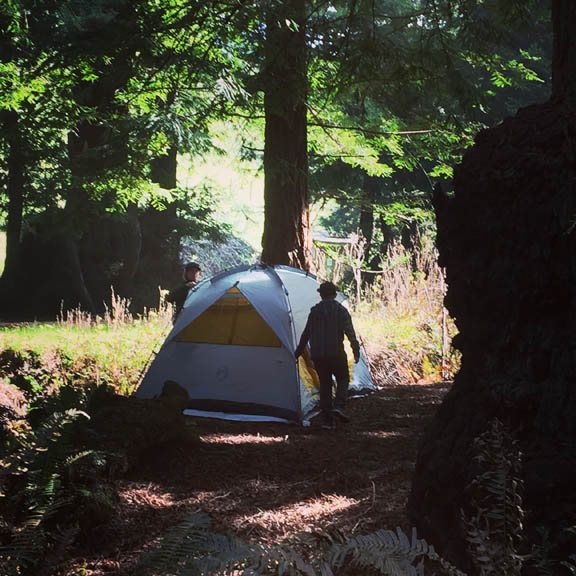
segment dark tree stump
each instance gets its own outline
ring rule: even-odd
[[[423,537],[429,538],[446,557],[470,571],[460,517],[467,504],[462,493],[472,474],[471,441],[487,429],[493,416],[505,422],[518,438],[523,455],[525,535],[528,544],[538,541],[537,527],[548,528],[558,558],[576,551],[576,540],[563,531],[576,523],[576,490],[572,487],[576,471],[576,113],[566,106],[552,102],[525,108],[496,128],[481,132],[456,171],[453,198],[437,194],[438,244],[442,266],[446,266],[448,286],[446,304],[460,331],[454,343],[463,351],[462,366],[452,388],[425,437],[419,453],[410,502],[410,512]]]

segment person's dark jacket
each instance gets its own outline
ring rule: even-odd
[[[183,284],[176,288],[170,291],[166,298],[166,301],[174,305],[174,314],[173,318],[175,319],[181,311],[183,307],[189,292],[191,288],[192,288],[196,285],[192,283],[186,283],[188,284]]]
[[[306,325],[295,353],[296,357],[300,356],[304,350],[308,342],[310,343],[310,354],[312,358],[339,356],[345,354],[344,343],[344,334],[348,337],[357,363],[360,353],[360,346],[355,333],[350,314],[346,308],[334,299],[326,299],[314,306],[310,311]]]

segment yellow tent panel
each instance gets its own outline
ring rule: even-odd
[[[318,392],[320,385],[318,376],[315,370],[311,359],[307,350],[305,350],[298,360],[299,375],[305,387],[310,394],[314,394]]]
[[[202,313],[182,330],[177,335],[174,340],[184,342],[248,346],[280,347],[281,343],[278,337],[239,290],[233,287],[221,298]]]

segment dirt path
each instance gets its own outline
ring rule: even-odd
[[[136,565],[139,554],[166,530],[193,512],[205,512],[213,518],[215,530],[262,542],[275,542],[300,531],[329,531],[336,529],[347,536],[353,533],[366,533],[381,528],[410,530],[405,510],[418,443],[426,424],[448,388],[447,384],[387,386],[369,397],[350,401],[348,412],[352,420],[333,431],[276,424],[252,424],[200,419],[189,419],[200,437],[195,443],[163,446],[153,453],[122,482],[119,519],[94,546],[94,556],[80,559],[65,574],[72,576],[81,567],[87,576],[136,576],[139,572]]]

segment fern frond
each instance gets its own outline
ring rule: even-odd
[[[489,429],[474,441],[476,475],[465,489],[473,514],[463,515],[463,521],[467,531],[467,538],[472,560],[482,576],[497,576],[504,573],[511,576],[520,574],[524,558],[515,553],[521,539],[523,515],[521,491],[522,485],[520,478],[521,456],[516,442],[500,421],[496,419],[491,422]]]
[[[73,491],[68,490],[62,480],[67,464],[74,456],[70,425],[80,417],[87,417],[86,413],[76,410],[70,410],[63,413],[52,414],[35,430],[31,430],[14,451],[5,458],[0,482],[8,486],[8,479],[12,480],[12,488],[9,495],[12,501],[18,503],[17,509],[21,511],[24,517],[18,520],[19,528],[14,534],[10,542],[0,549],[0,555],[15,567],[16,573],[21,573],[22,568],[46,562],[46,555],[51,550],[62,545],[54,534],[50,522],[56,515],[73,502]]]
[[[196,567],[200,569],[199,564],[201,559],[210,551],[215,552],[217,558],[221,553],[224,559],[219,563],[219,567],[226,563],[233,554],[236,544],[219,535],[211,534],[208,530],[211,522],[208,516],[201,514],[195,514],[188,517],[178,525],[170,530],[162,537],[159,547],[144,555],[142,559],[143,566],[151,568],[158,572],[170,574],[182,574],[185,569],[189,574],[202,573],[201,571],[190,571]],[[204,563],[209,564],[211,559],[204,558]]]
[[[467,576],[437,555],[433,547],[418,537],[414,528],[410,538],[398,527],[396,531],[380,530],[372,534],[357,536],[347,540],[343,537],[333,538],[320,534],[305,533],[279,545],[248,544],[232,536],[220,535],[210,532],[210,518],[202,514],[194,514],[163,536],[155,549],[142,556],[140,565],[143,570],[168,576],[196,576],[220,574],[240,574],[248,576],[266,575],[285,576],[332,576],[342,569],[359,569],[364,572],[378,572],[386,576],[424,576],[424,560],[433,561],[441,566],[446,576]],[[295,548],[307,548],[309,554],[305,556]]]
[[[435,557],[434,549],[423,540],[418,538],[414,530],[411,539],[398,527],[395,532],[390,530],[380,530],[372,534],[355,536],[344,544],[333,546],[328,555],[329,563],[337,569],[348,564],[362,568],[372,568],[383,574],[393,576],[417,576],[423,573],[423,568],[420,564],[414,565],[415,560],[427,557]]]
[[[187,518],[180,524],[165,534],[156,549],[143,556],[141,563],[143,568],[152,570],[156,573],[192,576],[198,575],[229,574],[262,575],[266,574],[315,576],[316,572],[310,563],[300,554],[294,550],[280,546],[268,546],[246,543],[233,536],[216,534],[209,532],[210,520],[206,515],[196,514]],[[330,576],[331,572],[327,570],[326,575]]]

